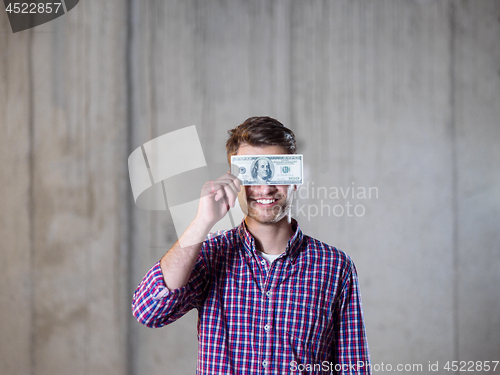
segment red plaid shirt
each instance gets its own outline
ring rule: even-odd
[[[137,320],[149,327],[159,327],[173,322],[195,307],[199,311],[197,374],[282,374],[308,373],[371,374],[371,368],[356,270],[353,262],[344,252],[303,234],[296,221],[292,218],[292,227],[295,232],[288,242],[286,250],[271,265],[256,252],[254,237],[248,232],[244,222],[231,230],[210,235],[202,246],[199,257],[186,286],[173,291],[167,288],[158,262],[146,275],[134,294],[132,308]]]

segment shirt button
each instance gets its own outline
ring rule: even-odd
[[[270,298],[272,293],[269,291],[267,291],[266,294],[266,296]]]
[[[262,363],[263,366],[266,367],[267,367],[268,363],[267,360],[264,360]]]
[[[266,331],[269,331],[270,328],[269,325],[266,324],[264,327],[265,332]]]
[[[264,265],[265,265],[266,261],[265,260],[261,260],[261,264]]]

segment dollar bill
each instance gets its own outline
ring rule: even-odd
[[[251,155],[231,156],[231,161],[233,174],[241,181],[243,185],[282,185],[303,184],[303,155],[291,154],[284,154],[282,155]]]

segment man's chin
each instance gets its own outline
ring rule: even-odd
[[[257,222],[261,224],[273,224],[279,221],[275,218],[264,218],[260,217],[250,216],[250,218]]]
[[[273,212],[269,212],[268,214],[259,212],[254,212],[250,211],[247,216],[256,221],[262,224],[271,224],[279,222],[285,215],[282,214],[281,209],[280,212],[277,214]]]

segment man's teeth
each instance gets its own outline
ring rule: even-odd
[[[274,202],[276,200],[272,199],[260,199],[255,201],[259,202],[257,203],[265,204],[269,204]]]

